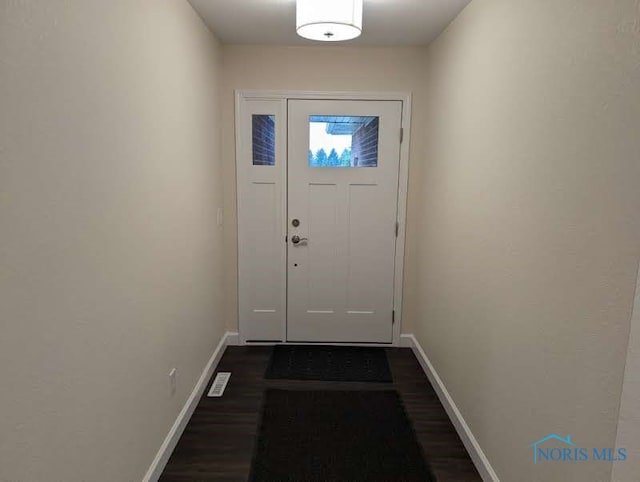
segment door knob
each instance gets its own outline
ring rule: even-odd
[[[302,242],[306,243],[308,240],[308,238],[301,238],[297,235],[293,235],[295,236],[292,236],[291,240],[294,245],[297,245]]]

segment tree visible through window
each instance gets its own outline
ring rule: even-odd
[[[310,126],[309,167],[376,167],[378,154],[378,117],[346,116],[310,116],[309,120]]]

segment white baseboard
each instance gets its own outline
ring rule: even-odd
[[[240,341],[240,337],[238,332],[228,332],[226,333],[226,337],[227,343],[226,341],[227,346],[237,346],[241,345]]]
[[[414,349],[417,343],[413,334],[401,334],[400,337],[400,347],[410,348]]]
[[[429,359],[413,334],[401,334],[400,347],[411,347],[415,355],[435,390],[440,400],[480,475],[485,482],[499,482],[499,479],[463,417],[445,386]]]
[[[143,479],[143,482],[156,482],[161,475],[187,424],[196,408],[209,380],[213,374],[224,352],[226,346],[235,344],[230,342],[235,340],[237,345],[238,333],[226,332],[223,336],[204,369],[199,379],[160,448]]]

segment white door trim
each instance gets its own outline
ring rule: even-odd
[[[401,101],[403,106],[402,117],[403,140],[400,146],[400,153],[397,221],[399,225],[398,234],[396,239],[394,289],[394,300],[395,322],[393,328],[393,337],[392,346],[399,346],[402,322],[403,279],[404,272],[405,230],[406,221],[408,186],[408,176],[411,122],[411,105],[412,97],[410,93],[396,92],[356,92],[342,91],[338,92],[322,91],[271,90],[235,90],[235,126],[236,148],[236,167],[240,161],[239,155],[242,151],[242,146],[239,134],[241,121],[240,114],[242,102],[248,100],[288,100],[292,99],[313,100],[359,100],[382,101],[386,100]],[[285,190],[284,196],[286,200],[286,181],[283,186]],[[242,332],[239,339],[243,340]],[[287,230],[285,225],[282,230]],[[240,342],[244,344],[250,343]]]

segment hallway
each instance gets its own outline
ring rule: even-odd
[[[0,381],[0,482],[155,482],[165,469],[164,480],[188,480],[200,473],[238,480],[248,475],[263,393],[268,386],[300,387],[300,383],[263,380],[269,349],[259,343],[375,343],[387,349],[396,381],[428,462],[439,480],[502,482],[637,482],[640,471],[640,10],[639,0],[353,0],[348,32],[360,34],[336,43],[327,29],[313,41],[299,33],[321,23],[299,22],[297,0],[0,0]],[[220,400],[203,399],[168,466],[164,468],[214,370],[233,371],[226,395]],[[316,0],[317,12],[330,4],[343,13],[347,0]],[[577,464],[573,454],[583,449],[592,457]],[[629,454],[622,461],[602,454]]]

